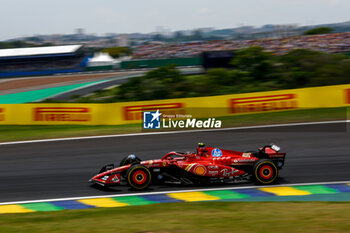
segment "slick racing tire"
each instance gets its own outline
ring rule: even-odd
[[[270,160],[266,159],[261,159],[263,160],[260,160],[254,165],[253,170],[253,175],[255,179],[255,183],[258,184],[262,184],[266,185],[267,184],[271,184],[275,182],[278,176],[278,170],[275,164]]]
[[[128,185],[132,188],[137,190],[141,190],[145,189],[150,185],[151,181],[151,173],[148,168],[144,166],[139,164],[134,164],[136,165],[132,165],[127,171],[126,176]]]

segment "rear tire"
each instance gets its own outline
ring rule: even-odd
[[[150,185],[152,177],[151,178],[151,173],[148,168],[144,166],[139,164],[134,164],[136,165],[132,165],[127,171],[126,176],[128,185],[132,188],[137,190],[141,190],[145,189]]]
[[[253,170],[253,175],[255,179],[255,183],[258,184],[262,184],[266,185],[267,184],[271,184],[275,182],[278,176],[278,170],[275,164],[270,160],[266,159],[261,159],[263,160],[260,160],[254,165]]]

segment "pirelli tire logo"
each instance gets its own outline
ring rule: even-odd
[[[239,113],[260,112],[294,109],[298,107],[296,94],[281,94],[279,95],[258,96],[254,97],[239,98],[231,99],[230,102],[230,113],[236,114]]]
[[[127,106],[123,108],[124,116],[124,120],[142,120],[143,118],[143,112],[148,111],[156,111],[158,110],[162,112],[162,114],[171,115],[182,114],[186,114],[183,103],[167,103],[165,104],[161,104],[145,105]]]
[[[83,107],[37,107],[39,108],[34,108],[33,120],[36,121],[62,122],[82,122],[91,121],[92,117],[91,111],[89,108]]]
[[[0,121],[5,121],[5,109],[4,108],[0,108]]]

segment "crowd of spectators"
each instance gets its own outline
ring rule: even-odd
[[[0,72],[24,72],[33,71],[54,70],[75,69],[81,63],[82,59],[81,57],[71,57],[73,58],[59,59],[48,59],[44,58],[39,60],[32,61],[27,59],[19,59],[15,61],[10,60],[8,61],[0,61]]]
[[[305,36],[297,36],[285,38],[273,39],[249,40],[226,40],[204,41],[181,43],[155,44],[150,44],[137,47],[133,53],[133,59],[149,59],[166,58],[189,57],[195,57],[200,56],[202,52],[206,51],[225,50],[235,50],[255,45],[263,47],[268,51],[278,55],[286,53],[294,49],[306,49],[325,52],[337,53],[344,52],[342,53],[350,52],[350,33],[332,33],[334,34],[329,34]]]

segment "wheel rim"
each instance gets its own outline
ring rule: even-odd
[[[135,172],[134,173],[132,176],[132,180],[135,184],[140,185],[144,184],[147,180],[147,175],[144,171],[140,170],[139,170]]]
[[[265,180],[270,179],[273,175],[274,174],[273,169],[270,165],[264,165],[260,168],[260,172],[259,173],[261,178]]]

